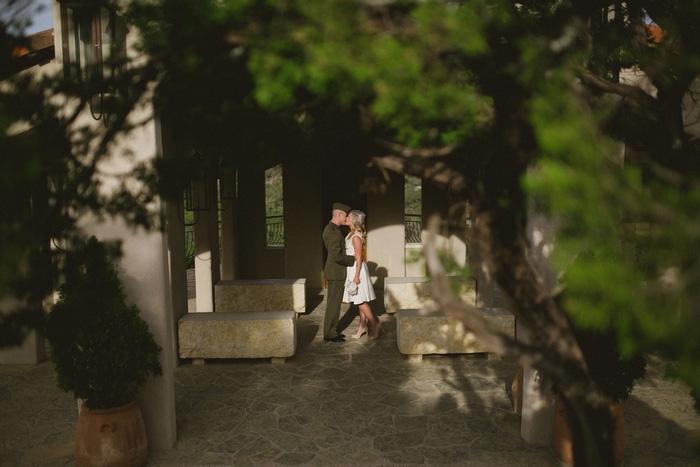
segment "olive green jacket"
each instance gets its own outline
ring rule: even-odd
[[[323,231],[323,241],[328,254],[327,257],[323,275],[326,280],[345,280],[347,267],[352,266],[355,261],[354,256],[345,254],[344,238],[339,226],[330,221]]]

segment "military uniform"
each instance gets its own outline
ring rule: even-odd
[[[324,320],[324,339],[328,340],[336,338],[339,335],[336,329],[339,319],[340,310],[346,276],[347,267],[352,266],[355,261],[354,256],[346,255],[345,252],[344,237],[339,226],[330,221],[324,229],[323,234],[323,241],[328,254],[324,269],[324,277],[328,282],[326,310]],[[348,213],[350,209],[345,205],[336,202],[333,206],[333,210],[340,209]]]

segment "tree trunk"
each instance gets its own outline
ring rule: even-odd
[[[612,437],[613,427],[608,404],[588,373],[583,355],[569,326],[563,311],[555,300],[549,296],[528,262],[525,249],[525,231],[520,229],[517,222],[513,222],[515,215],[504,210],[501,216],[493,210],[487,210],[480,213],[481,226],[479,236],[484,238],[486,228],[490,233],[490,256],[497,281],[503,290],[511,296],[516,307],[515,314],[519,329],[528,335],[530,344],[535,349],[532,355],[526,357],[534,367],[550,377],[567,410],[567,417],[572,434],[575,466],[614,466]]]
[[[471,190],[470,197],[477,210],[477,237],[486,245],[484,258],[501,288],[512,298],[519,330],[525,332],[532,350],[530,354],[520,356],[523,363],[529,363],[552,379],[552,383],[565,404],[573,440],[574,461],[577,466],[614,466],[612,437],[613,425],[609,410],[609,405],[589,374],[583,354],[569,325],[565,312],[548,291],[529,260],[526,226],[527,220],[526,197],[521,188],[521,179],[525,174],[537,145],[529,121],[526,96],[519,95],[517,91],[494,103],[497,117],[492,140],[500,142],[492,151],[483,172],[482,185],[476,189]],[[517,83],[505,83],[513,89],[517,89]]]

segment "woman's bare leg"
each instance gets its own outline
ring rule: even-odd
[[[361,305],[358,307],[359,311],[359,320],[360,320],[357,332],[351,337],[355,338],[360,338],[364,333],[368,331],[366,324],[366,319],[367,319]]]
[[[377,332],[377,323],[374,317],[370,307],[367,302],[363,302],[359,307],[361,313],[363,313],[369,322],[371,328],[371,332],[374,336]]]

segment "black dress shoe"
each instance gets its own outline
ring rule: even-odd
[[[345,338],[340,335],[337,336],[333,338],[327,339],[324,338],[325,341],[330,342],[345,342]]]

